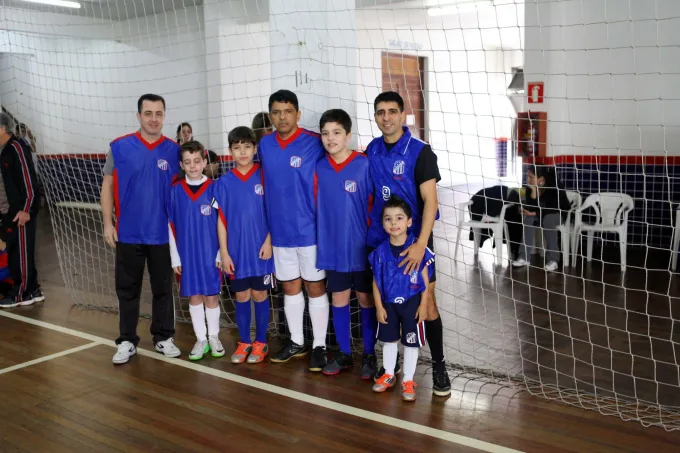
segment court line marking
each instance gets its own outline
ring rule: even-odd
[[[407,421],[339,403],[241,376],[224,371],[211,368],[175,358],[168,358],[158,352],[137,348],[137,354],[158,360],[208,375],[279,395],[349,415],[435,438],[489,453],[522,453],[521,451],[453,433]],[[92,341],[92,343],[79,347],[82,351],[100,344],[116,348],[114,341],[68,328],[4,311],[0,311],[1,316]]]
[[[93,342],[63,351],[39,358],[12,366],[0,370],[0,375],[4,374],[27,367],[33,365],[45,362],[74,353],[82,351],[102,344],[101,341],[93,341]]]

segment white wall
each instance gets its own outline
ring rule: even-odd
[[[549,154],[640,155],[680,154],[680,46],[680,0],[565,0],[558,2],[526,0],[526,41],[525,72],[527,81],[545,81],[546,103],[534,109],[548,111],[548,125]]]

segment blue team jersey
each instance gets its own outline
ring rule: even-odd
[[[317,210],[317,269],[341,272],[352,272],[366,270],[368,251],[366,245],[366,236],[368,228],[368,218],[372,203],[372,184],[369,172],[368,160],[364,154],[354,151],[343,163],[338,164],[328,155],[317,164],[315,178]]]
[[[273,273],[273,259],[263,260],[259,258],[259,252],[269,232],[265,211],[264,190],[262,182],[262,171],[257,163],[245,176],[235,169],[220,178],[217,183],[216,198],[220,208],[220,214],[227,228],[228,250],[234,263],[235,271],[234,278],[240,279],[267,275]]]
[[[375,204],[371,216],[371,225],[368,232],[367,241],[369,247],[374,248],[387,239],[388,235],[382,226],[381,214],[384,203],[393,195],[397,195],[408,203],[412,211],[412,227],[408,230],[419,237],[422,224],[422,213],[418,205],[419,189],[416,185],[414,173],[419,155],[426,143],[413,136],[407,127],[403,127],[404,134],[389,152],[385,145],[383,137],[379,137],[372,140],[366,151],[369,161],[371,174],[375,191]]]
[[[139,132],[115,139],[110,145],[114,164],[113,175],[114,199],[118,240],[123,243],[156,245],[168,243],[168,216],[165,203],[173,180],[179,171],[179,145],[166,137],[162,137],[154,143],[147,143]]]
[[[194,194],[185,180],[179,181],[172,186],[168,199],[168,207],[169,221],[181,261],[182,271],[180,283],[180,296],[187,297],[198,295],[212,295],[219,294],[221,283],[221,274],[220,269],[216,267],[216,259],[219,249],[219,243],[217,233],[218,210],[215,206],[214,199],[214,183],[208,178]]]
[[[377,247],[369,256],[369,261],[371,265],[375,282],[380,292],[383,303],[393,303],[400,304],[425,291],[426,287],[422,275],[422,270],[434,262],[434,254],[427,247],[419,269],[408,275],[403,274],[404,268],[397,266],[405,257],[395,257],[391,249],[389,238]],[[404,250],[415,242],[417,237],[410,233],[404,245]]]
[[[264,185],[267,191],[265,199],[266,208],[273,245],[279,247],[302,247],[316,245],[316,215],[314,199],[314,174],[317,162],[324,156],[325,152],[319,135],[299,127],[292,136],[284,141],[275,133],[263,136],[259,144],[259,152],[264,172]]]

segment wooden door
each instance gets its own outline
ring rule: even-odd
[[[395,53],[382,52],[382,91],[394,91],[400,94],[404,100],[407,117],[414,119],[413,124],[409,124],[409,128],[414,135],[422,140],[427,141],[426,131],[425,98],[424,94],[425,90],[425,64],[424,57],[420,57]]]

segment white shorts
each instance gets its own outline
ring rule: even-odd
[[[273,247],[273,253],[276,278],[280,281],[284,282],[296,280],[301,277],[304,281],[314,282],[323,280],[325,277],[325,271],[316,268],[317,250],[317,245],[303,247]]]

